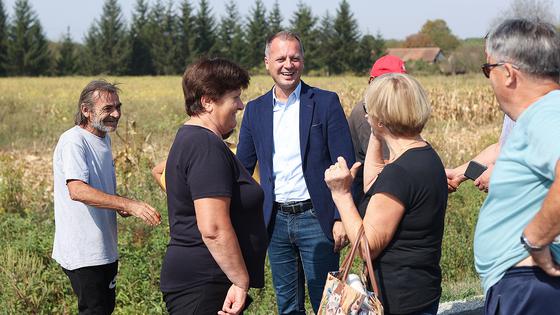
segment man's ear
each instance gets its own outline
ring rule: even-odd
[[[90,110],[86,105],[82,103],[80,106],[81,110],[83,116],[89,119],[90,117],[90,112],[91,112]]]
[[[505,85],[509,87],[510,86],[514,84],[516,82],[518,73],[510,64],[506,63],[505,63],[503,67],[504,67],[505,74],[506,80]]]
[[[265,67],[268,72],[269,69],[269,62],[267,57],[265,55],[264,59]]]

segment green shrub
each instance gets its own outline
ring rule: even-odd
[[[50,257],[52,244],[53,222],[33,213],[23,216],[13,213],[2,214],[0,225],[0,238],[11,240],[0,247],[0,284],[2,288],[0,292],[0,314],[72,314],[77,312],[70,298],[71,288],[69,283],[59,266]]]
[[[423,75],[430,75],[439,74],[442,72],[441,71],[438,64],[433,63],[429,63],[422,60],[419,60],[415,61],[407,61],[406,66],[407,72],[416,76]]]
[[[15,213],[24,213],[23,192],[23,182],[22,184],[23,173],[21,169],[15,165],[13,156],[0,155],[0,213],[8,212]]]

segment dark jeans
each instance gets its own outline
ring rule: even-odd
[[[312,306],[316,314],[319,307],[328,271],[338,270],[339,264],[339,254],[334,252],[334,243],[326,237],[321,228],[313,208],[302,213],[290,214],[278,211],[275,218],[272,234],[268,251],[279,314],[305,314],[305,280],[307,280],[307,285]]]
[[[99,314],[111,314],[115,307],[115,297],[116,279],[118,267],[118,261],[113,263],[104,265],[79,268],[74,270],[69,270],[62,268],[65,273],[69,278],[74,292],[78,298],[78,307],[80,315]]]
[[[560,314],[560,277],[552,277],[548,275],[538,267],[516,267],[508,270],[500,281],[499,281],[489,289],[486,295],[485,310],[485,314],[490,315],[521,315],[554,314]]]
[[[170,315],[188,314],[215,315],[222,309],[225,298],[232,283],[207,283],[203,285],[174,292],[164,292],[163,297],[166,304],[166,308]],[[245,304],[245,309],[249,306],[252,300],[248,295]]]

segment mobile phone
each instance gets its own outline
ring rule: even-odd
[[[464,176],[472,180],[474,180],[480,176],[487,168],[488,167],[475,161],[470,161],[466,170],[464,174]]]

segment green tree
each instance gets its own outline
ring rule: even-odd
[[[318,40],[317,46],[318,46],[317,56],[316,59],[318,59],[318,66],[324,70],[326,75],[330,75],[335,73],[334,65],[338,56],[332,53],[335,48],[335,33],[333,27],[333,19],[327,10],[321,20],[317,36]]]
[[[359,48],[357,52],[356,64],[355,68],[358,73],[362,74],[367,72],[375,61],[384,54],[386,49],[384,40],[381,34],[379,32],[374,36],[368,34],[363,36],[359,44]]]
[[[215,43],[215,21],[210,8],[208,4],[207,0],[200,0],[198,9],[197,14],[195,17],[194,30],[194,39],[193,46],[194,58],[196,58],[207,55],[212,55]]]
[[[429,35],[422,33],[416,33],[411,35],[407,36],[403,44],[403,47],[408,48],[428,47],[432,47],[436,46],[432,39]]]
[[[169,1],[166,7],[161,0],[157,0],[150,13],[151,49],[156,74],[174,74],[179,73],[184,65],[184,61],[180,56],[180,46],[176,44],[179,38],[179,24],[173,10],[173,2]]]
[[[297,5],[297,10],[294,12],[290,21],[292,31],[299,35],[304,47],[304,54],[305,68],[306,72],[311,70],[315,70],[319,68],[319,60],[317,60],[318,38],[318,33],[316,26],[318,18],[312,14],[311,8],[301,1],[299,1]]]
[[[96,74],[103,73],[115,75],[125,74],[129,65],[128,60],[130,51],[126,27],[124,23],[120,6],[116,0],[105,0],[100,19],[94,22],[86,37],[87,58],[88,68],[91,74]]]
[[[246,64],[248,68],[255,68],[261,66],[263,63],[264,52],[266,41],[269,31],[268,24],[266,20],[266,10],[262,1],[263,0],[256,0],[253,8],[251,9],[246,28],[246,40],[247,44],[246,55],[246,60],[244,64]]]
[[[9,30],[8,39],[7,56],[8,54],[9,73],[15,75],[46,75],[51,65],[51,56],[48,48],[48,44],[39,21],[27,0],[17,0],[15,4],[15,12],[13,20]]]
[[[432,40],[434,44],[440,48],[445,52],[450,52],[459,46],[460,42],[455,35],[454,36],[444,20],[440,19],[435,20],[428,20],[423,26],[420,33],[429,36]]]
[[[243,60],[245,48],[245,43],[244,41],[242,27],[239,23],[240,17],[235,0],[230,0],[226,5],[225,10],[227,13],[222,18],[219,29],[217,53],[222,57],[227,58],[238,63],[243,63]]]
[[[89,75],[93,75],[98,74],[102,72],[101,59],[98,57],[102,55],[101,48],[99,45],[99,30],[95,22],[91,24],[84,38],[84,46],[80,55],[79,60],[79,68],[81,74]]]
[[[59,55],[56,61],[56,74],[60,76],[72,75],[76,73],[78,69],[78,60],[76,52],[76,44],[72,40],[69,26],[66,33],[63,38],[61,46]]]
[[[8,31],[7,24],[7,15],[4,8],[3,2],[4,1],[0,0],[0,76],[5,76],[7,73],[7,69],[6,69],[8,57],[7,54],[7,29]]]
[[[181,4],[181,14],[179,18],[179,33],[180,53],[180,57],[183,62],[180,68],[184,69],[187,65],[191,63],[193,59],[193,47],[194,39],[195,23],[193,13],[193,9],[190,0],[184,0]]]
[[[334,73],[341,73],[349,71],[360,72],[355,66],[356,64],[356,52],[358,48],[358,42],[360,35],[358,28],[358,24],[351,11],[350,6],[347,0],[343,0],[340,4],[335,17],[333,26],[334,30],[334,35],[332,48],[335,50],[330,52],[337,57],[333,66]]]
[[[151,75],[155,74],[150,44],[149,23],[148,17],[149,11],[148,3],[144,0],[137,0],[132,17],[132,21],[130,31],[130,61],[128,69],[128,73],[134,75]]]
[[[283,19],[278,1],[279,0],[276,0],[273,5],[272,9],[269,14],[268,20],[269,28],[269,32],[271,35],[279,32],[283,30],[283,26],[282,25]]]

